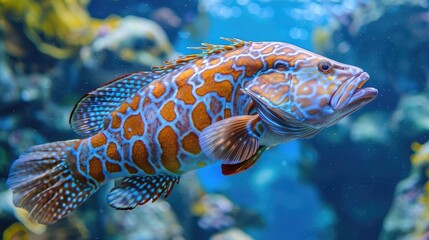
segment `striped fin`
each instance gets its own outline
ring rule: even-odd
[[[137,73],[129,74],[116,79],[89,93],[82,97],[75,106],[70,116],[69,123],[74,131],[84,137],[88,137],[97,133],[103,129],[103,124],[106,117],[128,98],[130,97],[140,89],[149,83],[163,75],[161,74],[156,74],[148,72],[139,72]]]
[[[121,180],[117,186],[110,191],[107,197],[108,204],[115,209],[124,210],[134,209],[136,206],[145,204],[150,200],[154,202],[159,199],[163,194],[165,199],[171,192],[174,186],[174,184],[178,184],[180,180],[180,175],[179,177],[169,176],[134,176],[132,177],[127,177]]]
[[[220,160],[228,164],[242,162],[248,159],[256,153],[259,147],[259,139],[265,130],[261,120],[258,115],[243,115],[241,116],[235,116],[222,120],[211,125],[204,129],[200,135],[199,139],[199,143],[204,153],[210,158],[214,160]]]
[[[31,147],[16,160],[12,164],[7,182],[7,186],[13,191],[13,203],[18,207],[23,208],[29,212],[29,215],[32,220],[42,224],[51,224],[63,218],[80,205],[95,191],[92,187],[75,178],[75,174],[70,168],[71,161],[74,157],[70,151],[76,143],[77,145],[82,140],[71,140],[67,141],[50,143]]]

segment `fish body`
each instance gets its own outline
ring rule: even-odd
[[[377,89],[360,87],[369,79],[368,74],[356,67],[340,63],[292,45],[279,42],[247,42],[236,39],[228,39],[232,45],[219,45],[203,44],[203,53],[183,57],[155,68],[153,72],[141,72],[127,75],[111,82],[91,92],[82,98],[73,110],[70,120],[72,129],[85,138],[45,144],[31,147],[13,163],[8,180],[8,185],[14,192],[14,204],[28,210],[31,217],[41,223],[52,223],[62,218],[82,203],[102,185],[111,180],[122,178],[108,196],[109,205],[118,209],[129,209],[168,195],[183,173],[222,161],[222,172],[226,175],[238,173],[252,166],[263,152],[272,146],[299,138],[309,138],[365,105],[376,97]]]

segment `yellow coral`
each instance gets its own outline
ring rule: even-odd
[[[412,143],[411,148],[414,152],[414,154],[409,158],[411,158],[411,162],[413,166],[421,167],[422,165],[429,164],[429,141],[423,144],[422,144],[415,142]]]
[[[0,18],[4,18],[18,23],[23,24],[25,35],[35,44],[39,51],[56,58],[60,59],[67,58],[75,54],[77,49],[90,43],[96,36],[97,30],[102,24],[114,27],[117,23],[119,19],[115,17],[110,18],[105,21],[92,18],[86,9],[89,0],[22,0],[18,1],[14,0],[0,0]]]
[[[411,145],[411,149],[415,152],[419,151],[421,148],[422,146],[423,145],[417,142],[413,142]]]
[[[28,230],[21,224],[21,223],[17,222],[9,226],[3,233],[3,239],[5,240],[20,239],[25,240],[30,239]]]
[[[415,221],[415,226],[412,234],[414,238],[419,239],[419,237],[424,236],[429,228],[429,181],[427,181],[422,189],[422,193],[419,198],[419,202],[423,209],[416,222]],[[411,156],[411,162],[413,166],[414,171],[419,171],[424,170],[425,175],[426,179],[429,179],[429,141],[423,144],[415,142],[412,143],[411,148],[415,153]]]
[[[15,208],[15,216],[26,228],[27,229],[34,233],[39,234],[41,234],[45,232],[48,226],[34,222],[30,219],[29,214],[25,209],[19,208]]]

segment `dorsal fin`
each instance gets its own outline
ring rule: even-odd
[[[153,72],[140,72],[123,76],[114,80],[91,92],[82,97],[75,106],[70,116],[69,123],[74,131],[84,137],[88,137],[102,130],[105,118],[125,100],[147,84],[169,72],[185,64],[210,55],[230,51],[239,48],[250,42],[248,42],[234,38],[220,38],[233,43],[229,45],[218,45],[203,43],[201,47],[189,47],[192,49],[202,50],[202,53],[189,55],[180,57],[178,59],[164,62],[165,66],[158,66],[152,67]]]
[[[175,60],[165,61],[163,66],[156,66],[152,67],[153,72],[162,73],[169,72],[185,64],[209,55],[230,51],[241,47],[245,45],[249,42],[235,38],[227,38],[221,37],[222,40],[225,40],[232,43],[229,45],[218,45],[206,43],[201,43],[202,47],[188,47],[188,49],[193,49],[203,51],[199,54],[193,54],[182,56]]]
[[[129,97],[130,97],[140,89],[155,79],[159,78],[163,74],[159,74],[147,72],[139,72],[137,73],[129,74],[118,78],[87,94],[80,99],[75,106],[69,118],[69,123],[74,131],[83,137],[88,137],[102,130],[104,121],[106,117],[124,101]]]

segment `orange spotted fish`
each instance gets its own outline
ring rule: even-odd
[[[222,162],[222,172],[226,175],[237,173],[250,168],[268,147],[300,138],[309,138],[370,102],[377,96],[377,89],[361,87],[370,77],[359,68],[337,62],[287,43],[277,42],[249,42],[236,39],[226,39],[231,45],[219,45],[203,44],[202,52],[166,62],[164,66],[154,67],[152,72],[138,72],[121,77],[89,93],[78,102],[70,117],[71,126],[83,139],[55,142],[31,147],[12,164],[7,184],[13,191],[13,201],[16,206],[27,210],[33,220],[45,224],[53,223],[66,216],[86,200],[104,184],[115,179],[119,179],[107,197],[109,205],[117,209],[132,209],[149,201],[155,202],[161,196],[167,197],[182,174],[217,162]]]

